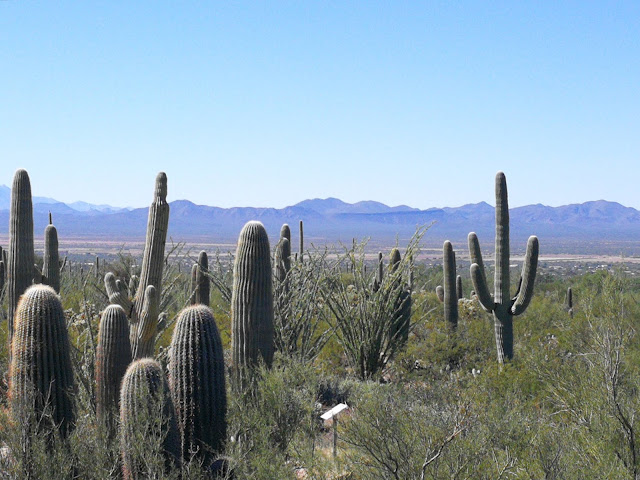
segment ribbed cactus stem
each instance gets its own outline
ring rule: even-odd
[[[478,300],[484,309],[493,313],[498,361],[502,364],[505,359],[513,359],[513,316],[524,312],[532,298],[539,252],[539,243],[537,237],[531,236],[528,241],[525,259],[516,296],[512,299],[509,292],[510,285],[509,267],[510,263],[509,244],[509,218],[507,189],[505,176],[502,172],[498,172],[495,183],[496,205],[495,265],[494,296],[489,293],[477,236],[473,233],[469,234],[469,247],[472,264],[470,269],[471,277]]]
[[[169,216],[169,205],[166,200],[167,192],[167,178],[165,172],[160,172],[156,178],[154,197],[149,209],[146,240],[139,283],[134,301],[134,307],[137,314],[131,319],[140,318],[144,307],[145,295],[148,286],[154,285],[159,298],[162,292],[162,279],[164,263],[164,256]],[[132,345],[134,351],[137,349]]]
[[[119,396],[121,381],[132,358],[129,336],[129,325],[126,313],[120,305],[113,304],[107,307],[102,314],[99,326],[95,373],[96,381],[96,398],[97,416],[107,427],[110,432],[115,429],[117,416],[119,411]]]
[[[59,262],[58,239],[57,230],[55,226],[50,223],[45,229],[44,235],[45,239],[44,248],[43,276],[46,284],[50,285],[58,294],[60,291],[60,271]]]
[[[404,345],[408,340],[410,326],[411,310],[411,291],[403,286],[401,272],[398,270],[402,261],[400,252],[397,248],[393,248],[390,254],[389,273],[393,280],[392,292],[395,296],[394,309],[394,317],[390,334],[391,338],[399,337],[400,343]]]
[[[198,259],[198,268],[196,274],[196,282],[197,286],[196,291],[196,304],[209,306],[210,302],[210,280],[208,274],[209,270],[208,265],[208,258],[205,251],[200,251]]]
[[[227,402],[226,397],[224,358],[221,339],[211,309],[204,305],[196,305],[185,309],[180,313],[172,336],[169,365],[169,380],[173,402],[175,406],[181,437],[182,459],[188,461],[194,454],[208,466],[215,460],[215,454],[221,452],[225,443],[227,430],[226,413]]]
[[[74,422],[73,399],[74,380],[70,354],[70,346],[65,317],[60,298],[51,287],[44,285],[33,285],[23,293],[15,313],[15,327],[9,378],[9,394],[14,419],[28,431],[45,427],[49,429],[58,428],[61,435],[65,438],[72,430]]]
[[[275,277],[280,282],[284,282],[291,268],[291,252],[290,241],[285,237],[281,237],[276,247],[274,255],[275,271]]]
[[[462,299],[464,296],[463,290],[462,279],[461,275],[457,275],[456,280],[456,296],[458,300]]]
[[[131,363],[127,369],[123,379],[120,394],[120,441],[124,478],[128,480],[159,478],[158,472],[149,472],[148,457],[141,453],[141,445],[159,445],[160,450],[153,455],[164,459],[164,472],[168,473],[180,466],[180,443],[174,406],[171,400],[167,381],[161,366],[158,362],[149,358],[145,358]]]
[[[255,367],[260,357],[269,368],[273,360],[274,350],[274,341],[272,279],[269,240],[265,229],[261,222],[250,221],[243,228],[239,237],[234,265],[231,309],[232,323],[233,367],[234,379],[244,385],[245,374]]]
[[[10,240],[7,269],[8,297],[8,339],[10,344],[13,336],[14,326],[14,315],[20,297],[33,282],[34,272],[34,249],[33,212],[30,179],[26,170],[20,169],[15,172],[11,191],[10,222],[9,232]]]
[[[303,225],[303,221],[301,219],[299,222],[299,255],[300,253],[299,259],[301,263],[303,263],[304,239]]]
[[[137,326],[134,339],[130,334],[133,356],[134,360],[147,357],[153,357],[156,337],[159,314],[159,304],[158,291],[153,285],[149,285],[145,292],[143,307]]]
[[[117,279],[113,273],[109,272],[105,276],[104,282],[107,295],[111,304],[115,304],[119,305],[124,309],[128,316],[132,313],[132,303],[126,290],[120,287],[124,284]]]
[[[444,315],[447,325],[452,329],[457,328],[458,320],[458,300],[456,290],[456,267],[455,256],[451,242],[447,240],[443,245],[443,263],[444,285]]]

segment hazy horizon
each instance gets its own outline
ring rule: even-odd
[[[143,207],[149,204],[157,171],[168,173],[169,200],[186,199],[198,204],[226,207],[286,207],[306,199],[335,197],[349,203],[368,200],[423,209],[494,201],[494,174],[501,169],[507,176],[511,207],[535,204],[558,206],[602,199],[640,209],[636,180],[640,158],[640,3],[626,2],[611,5],[580,2],[557,4],[479,4],[468,2],[442,5],[374,2],[344,4],[269,2],[186,4],[150,2],[92,4],[69,2],[33,4],[11,0],[0,2],[0,58],[7,75],[0,76],[0,156],[3,160],[0,183],[10,186],[16,168],[27,168],[35,196],[124,207]]]

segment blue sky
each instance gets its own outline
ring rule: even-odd
[[[640,209],[640,2],[189,2],[144,1],[46,2],[2,0],[0,6],[0,184],[10,185],[16,167],[29,170],[34,195],[123,206],[145,206],[152,197],[154,174],[164,169],[169,179],[169,200],[186,198],[196,203],[223,206],[286,206],[308,198],[334,196],[350,202],[368,199],[423,208],[493,201],[493,178],[498,169],[507,173],[511,206],[538,203],[560,205],[604,198]]]

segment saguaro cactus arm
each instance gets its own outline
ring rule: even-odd
[[[112,272],[108,272],[105,276],[104,281],[106,290],[110,303],[120,305],[129,316],[132,310],[132,303],[128,296],[127,292],[119,288],[118,283],[115,276]]]
[[[485,278],[483,274],[484,273],[480,266],[476,263],[473,263],[470,268],[471,278],[477,298],[483,308],[490,313],[495,309],[495,303],[488,289]]]
[[[149,285],[145,292],[143,307],[141,315],[138,323],[135,341],[132,342],[133,348],[133,358],[136,359],[153,356],[155,343],[155,339],[159,314],[159,300],[156,288],[152,285]]]
[[[538,260],[539,248],[538,238],[535,236],[530,236],[528,241],[525,259],[521,278],[522,282],[517,296],[514,303],[511,308],[512,315],[519,315],[525,311],[533,295],[534,286]]]

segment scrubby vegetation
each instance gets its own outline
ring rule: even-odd
[[[422,228],[410,242],[380,259],[356,240],[350,247],[305,248],[304,256],[291,256],[291,232],[287,227],[267,258],[255,259],[256,251],[265,249],[264,236],[254,245],[247,236],[241,262],[223,252],[208,252],[208,257],[179,245],[154,256],[163,265],[155,299],[145,294],[150,286],[144,261],[123,255],[111,262],[94,262],[94,271],[68,261],[60,271],[60,297],[70,345],[73,409],[62,423],[55,400],[25,387],[19,397],[10,393],[8,321],[0,325],[0,478],[61,479],[149,478],[328,479],[530,479],[639,478],[640,338],[636,332],[640,311],[640,281],[621,271],[591,273],[573,277],[538,275],[527,309],[513,325],[513,355],[497,362],[494,319],[475,298],[457,294],[457,324],[451,327],[451,305],[439,302],[435,287],[443,282],[443,268],[424,268],[418,252],[430,233]],[[240,382],[231,373],[234,328],[243,333],[244,343],[255,350],[247,351]],[[460,276],[458,291],[472,290],[471,272],[448,263],[447,300],[452,301],[454,273]],[[265,282],[264,269],[271,271],[271,305],[262,297],[257,321],[249,296]],[[333,425],[319,416],[340,402],[350,405],[339,417],[337,456],[333,456]],[[118,351],[134,352],[137,344],[141,360],[131,364],[126,375]],[[485,289],[493,288],[493,264],[486,262]],[[0,298],[4,317],[10,304],[6,284]],[[125,316],[137,334],[122,333]],[[113,394],[119,383],[114,376],[125,376],[123,391]],[[234,286],[234,267],[246,277]],[[37,395],[37,408],[30,407],[28,392]],[[510,292],[518,291],[518,281],[510,281]],[[14,334],[27,339],[21,326]]]

